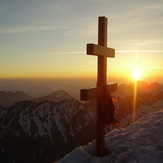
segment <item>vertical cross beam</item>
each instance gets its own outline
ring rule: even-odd
[[[98,45],[100,45],[104,47],[107,47],[107,18],[105,17],[99,17],[98,20]],[[97,82],[97,86],[102,86],[106,85],[106,74],[107,60],[106,56],[102,55],[104,56],[98,56],[98,71]]]
[[[101,100],[102,96],[101,96],[97,98],[97,105],[96,128],[96,155],[102,157],[104,153],[105,136],[104,129],[100,116],[101,108]],[[97,87],[101,87],[106,86],[106,80],[107,60],[106,56],[98,56],[98,64],[97,81]],[[105,17],[99,17],[98,20],[98,45],[102,46],[107,47],[107,18]]]

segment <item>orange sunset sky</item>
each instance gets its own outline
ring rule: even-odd
[[[75,78],[96,78],[97,68],[97,57],[86,55],[86,43],[93,43],[97,44],[98,18],[100,16],[104,16],[108,18],[108,47],[115,49],[115,58],[108,58],[108,65],[107,69],[108,77],[121,78],[132,80],[132,74],[135,70],[139,70],[140,74],[140,80],[162,80],[163,68],[163,0],[144,0],[140,1],[130,0],[81,0],[83,1],[75,0],[46,0],[30,0],[26,1],[18,0],[14,1],[8,0],[0,0],[0,78]]]

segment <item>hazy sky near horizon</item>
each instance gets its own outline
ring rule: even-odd
[[[162,78],[163,70],[163,0],[113,0],[45,0],[0,0],[0,74],[0,78],[31,78],[35,77],[42,78],[69,78],[96,77],[97,62],[97,56],[86,56],[86,43],[93,43],[97,44],[97,32],[98,16],[106,16],[108,19],[108,47],[114,48],[116,51],[115,58],[108,58],[108,65],[107,69],[108,73],[108,77],[119,77],[130,78],[132,73],[135,68],[139,69],[142,74],[142,78]]]

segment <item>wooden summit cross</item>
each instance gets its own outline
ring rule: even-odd
[[[108,91],[109,93],[113,92],[117,90],[117,83],[112,83],[108,84],[106,83],[107,77],[107,57],[115,57],[115,50],[107,47],[107,18],[105,17],[99,17],[98,20],[98,45],[94,44],[87,44],[87,54],[89,55],[93,55],[98,56],[98,65],[97,82],[97,86],[92,87],[84,89],[81,89],[80,95],[80,99],[84,101],[86,101],[97,98],[97,109],[96,128],[96,155],[101,157],[104,156],[104,152],[105,136],[103,123],[102,123],[100,115],[100,111],[102,107],[103,103],[102,100],[104,93],[104,89]]]

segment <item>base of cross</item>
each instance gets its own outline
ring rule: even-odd
[[[96,86],[83,89],[81,89],[81,91],[80,95],[81,95],[80,99],[84,101],[92,100],[93,99],[97,98],[97,108],[96,113],[97,111],[96,122],[96,155],[100,157],[103,157],[104,155],[105,137],[105,132],[104,134],[105,126],[106,124],[115,123],[119,123],[114,118],[115,109],[111,98],[110,93],[117,91],[117,83],[110,83],[103,87],[98,87]],[[110,116],[107,116],[108,115]]]

